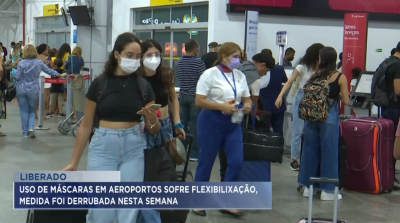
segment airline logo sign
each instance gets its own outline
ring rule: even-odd
[[[59,15],[59,4],[52,4],[50,5],[44,5],[43,8],[43,16],[48,16]]]
[[[183,0],[150,0],[150,6],[156,6],[169,5],[182,4],[183,2]]]

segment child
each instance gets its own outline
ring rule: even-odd
[[[352,79],[350,85],[351,89],[350,87],[350,93],[354,92],[353,91],[353,90],[357,84],[359,78],[362,70],[358,67],[352,69]]]
[[[64,101],[63,88],[63,84],[52,84],[50,91],[50,109],[54,114],[57,110],[57,104],[58,106],[58,110],[59,116],[57,117],[65,117],[65,115],[63,112]],[[54,62],[54,70],[61,74],[63,73],[63,69],[59,69],[63,66],[63,61],[60,59],[55,59]],[[57,78],[59,77],[54,77]]]

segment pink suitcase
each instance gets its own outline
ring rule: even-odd
[[[375,194],[381,193],[386,191],[391,192],[393,188],[394,179],[393,156],[394,132],[394,123],[390,120],[381,118],[361,117],[355,117],[341,122],[342,135],[345,139],[347,143],[346,162],[346,184],[344,188],[349,190]]]

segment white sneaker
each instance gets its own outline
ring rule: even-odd
[[[308,199],[309,195],[309,190],[306,186],[305,188],[304,186],[303,197],[307,197]],[[313,193],[314,196],[315,194],[316,196],[317,192],[314,188]]]
[[[35,132],[34,130],[30,129],[28,134],[29,136],[29,138],[35,138],[36,137]]]
[[[322,191],[321,196],[321,200],[324,201],[333,201],[334,199],[334,193],[328,193],[324,191]],[[340,194],[338,194],[338,200],[342,200],[342,195]]]

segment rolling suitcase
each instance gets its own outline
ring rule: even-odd
[[[346,162],[347,167],[346,172],[346,182],[345,189],[355,191],[376,194],[381,193],[386,191],[391,192],[393,188],[394,179],[393,156],[394,130],[394,123],[390,120],[381,118],[361,117],[358,117],[345,120],[341,123],[343,135],[347,143]]]
[[[310,194],[313,194],[313,185],[319,183],[330,183],[335,185],[335,195],[333,213],[333,219],[317,218],[313,218],[313,196],[309,196],[309,209],[308,218],[304,218],[298,221],[298,223],[349,223],[346,221],[338,220],[337,218],[338,198],[339,184],[339,180],[335,179],[317,178],[310,178],[310,187],[309,185]]]

